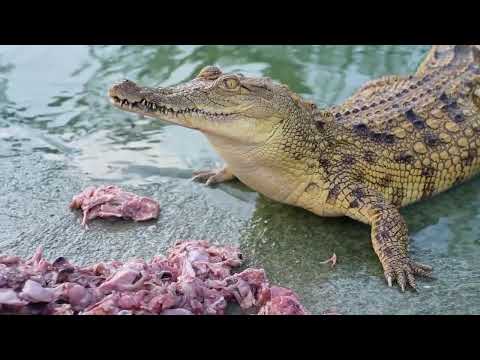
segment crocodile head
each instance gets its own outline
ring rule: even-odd
[[[255,78],[232,73],[225,74],[218,68],[214,66],[207,66],[193,80],[176,86],[161,88],[142,87],[129,80],[113,85],[109,91],[110,100],[117,107],[123,110],[159,119],[182,126],[199,130],[208,136],[222,137],[227,138],[232,142],[236,140],[246,145],[255,145],[267,141],[285,120],[295,119],[312,112],[314,105],[304,101],[297,95],[290,91],[285,85],[277,84],[268,78]]]

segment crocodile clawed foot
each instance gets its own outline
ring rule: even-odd
[[[393,281],[396,281],[400,288],[403,293],[409,285],[414,291],[418,291],[416,286],[415,275],[432,278],[432,267],[423,264],[417,263],[407,258],[400,261],[396,261],[385,265],[384,268],[385,272],[384,273],[389,287],[393,287]]]
[[[228,181],[233,179],[234,175],[229,171],[227,167],[216,169],[199,171],[193,172],[194,177],[191,179],[194,181],[204,182],[207,186],[219,183]]]

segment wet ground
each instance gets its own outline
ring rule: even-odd
[[[189,181],[193,170],[220,165],[221,161],[201,134],[157,121],[145,120],[112,108],[105,95],[110,84],[123,78],[129,78],[149,86],[174,84],[189,79],[205,65],[216,64],[229,71],[235,70],[267,76],[287,84],[295,91],[322,106],[343,100],[365,81],[383,75],[413,73],[429,46],[84,46],[0,46],[0,230],[0,252],[30,256],[38,245],[42,245],[48,258],[63,256],[82,264],[111,259],[125,260],[135,256],[149,258],[164,251],[178,239],[206,239],[213,242],[240,245],[250,265],[265,268],[272,282],[295,289],[312,313],[334,310],[346,314],[480,314],[480,178],[423,203],[417,204],[402,210],[411,231],[411,254],[417,261],[433,265],[437,279],[432,281],[419,280],[419,293],[400,293],[398,289],[386,287],[381,267],[371,247],[368,227],[348,219],[323,219],[300,209],[273,202],[238,182],[223,184],[213,188]],[[162,204],[160,220],[141,224],[119,221],[94,221],[87,232],[79,226],[80,214],[70,212],[67,205],[72,196],[88,185],[115,183],[137,193],[154,197]],[[335,251],[339,262],[334,269],[321,262],[331,256]]]

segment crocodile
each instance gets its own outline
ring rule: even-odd
[[[324,217],[346,216],[371,226],[371,244],[381,263],[388,286],[396,283],[403,292],[408,288],[416,290],[417,276],[432,277],[433,268],[410,259],[408,248],[409,238],[408,227],[400,212],[402,207],[431,197],[468,180],[480,171],[480,47],[476,45],[438,45],[432,47],[415,72],[407,76],[389,75],[367,82],[341,104],[321,108],[292,91],[285,85],[266,77],[255,77],[237,73],[225,73],[217,66],[206,66],[190,81],[173,86],[153,88],[141,86],[130,80],[121,80],[110,87],[109,97],[112,104],[123,110],[201,131],[225,162],[223,168],[194,172],[194,179],[204,181],[209,185],[231,180],[236,178],[254,190],[276,201],[302,208]]]

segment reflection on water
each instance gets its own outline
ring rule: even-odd
[[[220,165],[221,161],[200,133],[122,112],[110,105],[105,93],[112,83],[127,77],[147,86],[166,86],[189,80],[205,65],[217,64],[227,71],[236,71],[269,77],[286,84],[293,90],[322,106],[338,103],[353,93],[363,82],[382,75],[412,73],[429,48],[425,46],[169,46],[0,46],[0,172],[5,178],[0,196],[0,207],[8,210],[0,213],[0,223],[6,231],[0,238],[0,249],[26,252],[41,242],[57,255],[67,254],[85,263],[106,256],[149,256],[164,249],[176,238],[204,238],[240,245],[251,263],[266,268],[272,280],[297,290],[314,313],[333,308],[346,313],[479,313],[480,278],[477,261],[480,256],[480,204],[479,179],[432,200],[403,210],[412,232],[412,253],[421,261],[435,266],[438,281],[421,283],[422,295],[404,294],[385,288],[381,269],[370,244],[368,227],[347,219],[322,219],[303,210],[276,203],[235,182],[209,188],[189,181],[192,170]],[[96,223],[95,233],[79,233],[74,217],[64,211],[66,200],[81,184],[113,182],[139,189],[158,198],[163,206],[162,218],[155,224],[142,227],[120,223],[110,224]],[[331,256],[334,251],[340,261],[335,269],[319,263]],[[45,209],[56,209],[57,214],[45,221]],[[27,214],[38,220],[32,222],[21,219]]]

